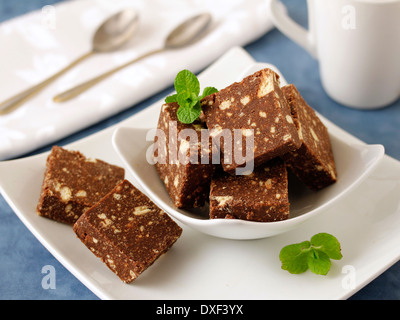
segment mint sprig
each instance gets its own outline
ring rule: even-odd
[[[310,269],[311,272],[320,275],[325,275],[329,272],[331,265],[331,259],[338,260],[342,258],[340,243],[334,236],[327,233],[318,233],[312,237],[310,241],[306,241],[299,243],[286,246],[280,251],[279,257],[282,264],[282,269],[294,274],[300,274]]]
[[[200,100],[209,95],[219,91],[213,87],[206,87],[203,91],[203,93],[200,97],[200,84],[197,78],[193,73],[188,70],[181,70],[177,75],[174,82],[174,86],[176,91],[176,94],[167,97],[164,102],[168,103],[177,102],[180,106],[177,112],[177,116],[179,121],[183,123],[188,124],[192,123],[199,117],[201,113],[201,109]]]

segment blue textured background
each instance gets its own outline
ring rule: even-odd
[[[383,144],[388,155],[400,160],[400,100],[385,109],[370,111],[363,111],[346,108],[332,101],[324,92],[320,83],[318,63],[314,60],[303,50],[277,30],[273,30],[244,48],[259,62],[268,62],[276,65],[290,83],[294,83],[310,105],[323,115],[344,129],[366,142]],[[0,197],[0,299],[85,299],[92,300],[98,298],[82,284],[67,270],[46,250],[17,217],[2,197]],[[400,299],[400,263],[398,262],[371,283],[354,295],[351,299]],[[170,88],[119,114],[57,142],[62,145],[77,140],[114,124],[130,116],[157,101],[173,89]],[[56,0],[31,0],[27,1],[11,0],[0,0],[0,22],[4,21],[33,10],[41,9],[43,6],[60,2]],[[303,26],[307,26],[306,0],[284,0],[292,17]],[[55,267],[57,278],[56,290],[43,290],[41,283],[43,276],[41,270],[44,265],[51,265]],[[50,145],[33,152],[34,154],[50,150]]]

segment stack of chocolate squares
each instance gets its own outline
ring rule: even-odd
[[[125,179],[125,172],[123,168],[97,159],[88,158],[78,151],[68,150],[58,146],[54,146],[47,159],[45,172],[40,196],[37,208],[38,215],[73,226],[73,230],[81,241],[115,273],[124,282],[129,283],[133,281],[171,247],[181,235],[182,229],[163,211],[159,208],[146,196]]]
[[[268,222],[284,220],[290,218],[290,207],[288,193],[288,167],[307,186],[313,190],[320,190],[337,181],[335,164],[328,131],[315,112],[303,99],[294,85],[280,86],[279,75],[270,69],[263,69],[215,93],[204,98],[201,102],[203,112],[199,120],[192,124],[183,124],[178,121],[176,113],[179,106],[175,103],[162,105],[158,127],[166,133],[163,162],[156,162],[155,166],[176,208],[190,208],[202,206],[209,200],[210,218],[241,219],[262,222]],[[175,126],[175,136],[171,137],[171,126]],[[174,150],[178,153],[170,162]],[[191,161],[178,161],[189,157]],[[162,156],[155,154],[158,161]],[[191,136],[187,132],[196,132]]]

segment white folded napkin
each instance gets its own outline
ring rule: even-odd
[[[0,24],[0,60],[2,64],[0,75],[0,102],[37,83],[58,71],[76,58],[90,50],[92,35],[98,25],[107,17],[125,7],[135,7],[140,14],[140,24],[139,31],[123,49],[112,53],[95,54],[62,76],[21,107],[10,114],[0,116],[0,160],[13,158],[62,138],[136,104],[146,98],[173,84],[176,73],[183,69],[188,69],[195,73],[206,67],[233,46],[243,46],[255,40],[273,27],[269,19],[265,0],[167,0],[75,0],[63,2],[54,6],[47,6],[42,9]],[[120,65],[150,50],[162,47],[165,38],[170,31],[187,17],[208,10],[213,16],[214,20],[211,31],[197,43],[186,48],[165,52],[151,56],[119,72],[72,100],[62,103],[56,103],[52,101],[53,96],[116,66]]]

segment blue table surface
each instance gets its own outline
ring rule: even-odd
[[[275,29],[244,47],[258,62],[268,62],[276,65],[288,81],[296,85],[308,103],[323,115],[353,135],[370,144],[383,144],[388,155],[400,160],[400,100],[383,109],[368,111],[351,109],[338,104],[329,98],[324,92],[320,83],[318,63],[303,50]],[[0,197],[0,299],[15,300],[39,299],[44,300],[97,300],[98,298],[50,254],[17,217],[1,195]],[[350,300],[391,300],[400,298],[400,262],[398,262],[350,298]],[[121,121],[149,106],[171,92],[170,88],[110,118],[54,143],[62,145],[78,140]],[[1,0],[0,5],[0,22],[7,20],[30,11],[40,9],[44,6],[56,3],[61,0],[33,0],[27,1]],[[306,0],[284,0],[292,17],[303,26],[307,26]],[[42,268],[48,265],[54,267],[57,276],[56,289],[45,289],[42,285],[43,274]],[[23,156],[35,154],[50,150],[50,145]]]

